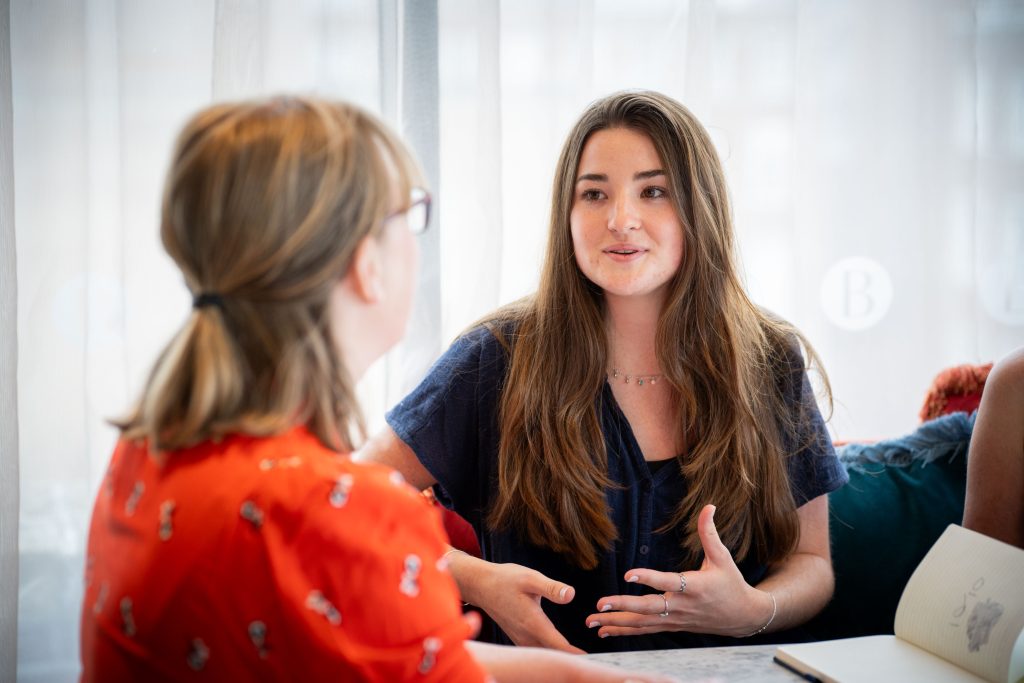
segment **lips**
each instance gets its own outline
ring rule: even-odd
[[[618,243],[605,248],[601,251],[617,260],[626,260],[646,254],[648,249],[642,247],[637,245],[625,243]]]

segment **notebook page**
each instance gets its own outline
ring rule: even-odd
[[[979,677],[894,636],[882,635],[779,646],[776,659],[801,674],[809,674],[825,683],[985,683]]]
[[[915,571],[905,589],[897,609],[894,632],[897,636],[992,681],[1016,681],[1020,673],[1011,679],[1011,657],[1024,629],[1024,551],[956,525],[949,525]]]

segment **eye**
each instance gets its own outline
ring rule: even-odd
[[[604,193],[599,190],[595,189],[585,189],[580,194],[580,198],[584,201],[597,201],[604,198]]]
[[[647,186],[641,192],[641,198],[654,199],[663,198],[667,196],[667,192],[665,188],[654,186]]]

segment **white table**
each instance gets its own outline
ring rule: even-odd
[[[712,680],[727,683],[792,683],[803,680],[800,676],[773,662],[776,645],[742,646],[620,652],[587,655],[587,659],[638,671],[663,673],[684,681]]]

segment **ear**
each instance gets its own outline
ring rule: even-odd
[[[382,254],[378,240],[371,235],[367,235],[359,243],[353,256],[352,264],[346,277],[350,282],[353,291],[364,303],[375,304],[382,300],[384,291],[383,282]]]

